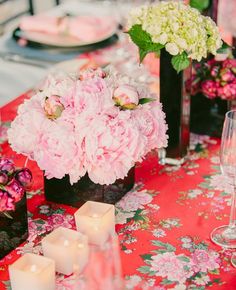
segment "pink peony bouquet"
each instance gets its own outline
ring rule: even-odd
[[[21,200],[23,196],[26,189],[28,189],[32,182],[32,175],[29,169],[25,168],[20,169],[16,169],[12,161],[6,158],[0,157],[0,212],[3,212],[11,210],[15,210],[15,204]]]
[[[236,99],[236,59],[227,59],[223,61],[219,61],[212,59],[205,62],[195,64],[195,72],[192,76],[192,79],[187,81],[187,89],[191,90],[191,94],[194,95],[200,92],[208,98],[212,99],[218,97],[224,100],[232,100]]]
[[[62,178],[69,174],[71,184],[76,182],[87,173],[89,177],[94,183],[105,184],[112,184],[118,179],[125,177],[130,169],[147,154],[150,150],[167,146],[167,141],[165,116],[162,110],[162,106],[149,91],[148,87],[139,83],[127,76],[120,75],[110,69],[105,70],[99,69],[86,70],[74,75],[48,77],[41,90],[30,99],[25,101],[18,109],[18,115],[12,123],[8,132],[9,142],[14,151],[25,155],[29,158],[35,160],[40,168],[44,171],[47,178]]]

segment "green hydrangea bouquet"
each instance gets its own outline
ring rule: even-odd
[[[211,18],[201,15],[198,10],[180,2],[170,1],[166,2],[161,2],[151,5],[141,6],[131,11],[128,24],[129,28],[128,34],[129,34],[133,42],[139,47],[140,61],[150,52],[160,53],[161,49],[165,48],[168,53],[173,56],[171,62],[176,71],[178,72],[186,68],[190,65],[190,59],[199,61],[207,57],[208,53],[215,55],[220,48],[222,47],[223,43],[220,36],[219,29]]]

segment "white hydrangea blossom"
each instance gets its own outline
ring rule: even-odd
[[[209,52],[215,55],[217,50],[222,46],[222,43],[218,28],[214,22],[210,17],[202,16],[198,10],[191,7],[180,2],[160,2],[156,4],[142,6],[131,11],[129,19],[129,28],[136,24],[142,25],[142,29],[150,34],[153,42],[163,44],[168,52],[172,55],[182,54],[185,50],[189,58],[199,61],[207,56],[208,51]]]

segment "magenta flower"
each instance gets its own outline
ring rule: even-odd
[[[24,194],[24,189],[20,183],[15,179],[12,179],[5,187],[5,189],[8,193],[10,197],[14,199],[15,203],[16,202],[20,201]]]
[[[8,178],[7,174],[4,172],[0,172],[0,185],[6,185],[9,179]]]
[[[230,82],[234,80],[235,78],[235,77],[231,70],[227,68],[223,68],[225,69],[221,69],[220,74],[221,78],[223,82]]]
[[[217,77],[219,72],[219,66],[214,66],[211,68],[211,72],[210,72],[212,77]]]
[[[30,187],[32,184],[32,175],[31,171],[28,168],[24,168],[20,170],[15,174],[15,179],[26,189],[30,188]]]
[[[227,84],[222,87],[218,88],[217,92],[218,96],[222,98],[222,99],[229,100],[236,99],[236,83],[230,83],[232,84]]]
[[[0,212],[11,210],[14,210],[15,208],[14,199],[9,196],[7,192],[0,189]]]
[[[6,173],[6,174],[10,175],[15,171],[15,167],[12,161],[6,158],[0,158],[0,169],[1,171]]]
[[[218,90],[217,83],[215,81],[209,80],[205,80],[207,81],[203,81],[201,85],[202,93],[206,96],[211,99],[215,98],[217,95],[217,88]]]

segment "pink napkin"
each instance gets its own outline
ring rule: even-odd
[[[63,34],[69,35],[78,39],[84,42],[97,40],[107,36],[114,31],[115,24],[114,20],[110,17],[102,16],[104,17],[89,16],[67,17],[62,18],[53,16],[38,15],[36,16],[27,16],[22,18],[20,25],[21,30],[28,31],[42,32],[50,34]]]
[[[92,41],[92,40],[101,38],[112,32],[112,26],[114,29],[114,21],[109,17],[102,17],[104,18],[99,17],[83,16],[78,16],[78,17],[70,19],[69,24],[68,31],[70,35],[75,37],[81,40],[82,41]]]
[[[57,34],[62,30],[63,26],[65,27],[66,22],[60,19],[61,18],[55,17],[42,15],[39,15],[35,16],[26,16],[22,18],[20,24],[20,28],[21,30],[30,31],[43,32],[51,34]]]

